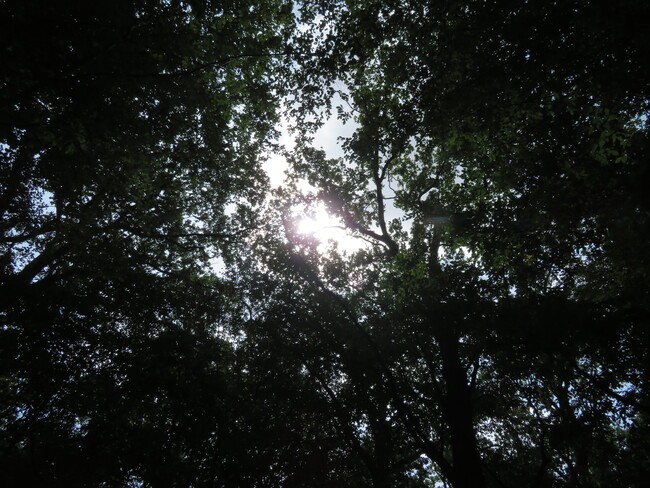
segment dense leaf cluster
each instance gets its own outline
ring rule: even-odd
[[[650,469],[649,373],[650,202],[648,198],[650,79],[644,30],[649,10],[643,1],[451,1],[363,0],[264,1],[154,0],[103,2],[11,0],[2,3],[0,91],[0,471],[7,486],[341,487],[540,487],[643,486]],[[324,206],[363,247],[345,252],[298,231],[297,217]],[[274,150],[281,118],[293,126],[296,145],[286,156],[289,166],[286,185],[271,191],[262,164]],[[314,135],[330,115],[354,125],[352,136],[340,140],[344,157],[330,160]]]

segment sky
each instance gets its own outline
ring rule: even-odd
[[[333,240],[337,242],[340,250],[351,252],[365,246],[366,242],[361,239],[352,237],[349,233],[341,228],[342,222],[327,212],[324,205],[318,205],[315,210],[313,218],[303,218],[298,224],[299,232],[312,235],[321,241],[323,249],[327,247],[328,240]],[[357,126],[351,121],[344,124],[333,114],[314,135],[314,148],[324,150],[328,159],[340,158],[344,156],[339,137],[350,137]],[[285,158],[280,154],[272,154],[263,166],[269,178],[272,187],[277,188],[283,185],[285,178],[285,173],[289,167]],[[295,142],[289,130],[290,121],[283,117],[280,128],[281,134],[278,142],[284,149],[289,150],[293,149]],[[306,191],[313,188],[304,180],[300,186]],[[335,106],[337,100],[333,100]]]
[[[303,219],[298,225],[299,231],[308,234],[312,234],[322,242],[325,248],[329,239],[335,240],[341,250],[351,252],[367,246],[367,242],[359,238],[352,237],[350,233],[340,228],[342,224],[340,220],[328,214],[325,208],[323,204],[316,209],[314,219]],[[336,116],[336,110],[331,115],[314,135],[314,148],[324,150],[328,159],[344,157],[340,139],[350,137],[358,125],[351,120],[344,124]],[[278,188],[283,184],[288,166],[285,158],[280,154],[272,154],[263,166],[269,178],[272,188]],[[289,130],[290,120],[283,118],[280,129],[281,135],[278,142],[288,151],[294,148],[294,140]],[[403,213],[394,207],[391,200],[385,200],[387,220],[403,217]],[[342,102],[338,96],[331,104],[335,107]],[[302,189],[309,190],[310,187],[305,180],[302,185]],[[379,232],[378,227],[372,230]]]

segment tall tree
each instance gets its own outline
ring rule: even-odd
[[[297,41],[312,55],[304,57],[294,79],[305,90],[292,112],[302,133],[294,160],[295,176],[305,178],[316,188],[310,195],[289,197],[294,202],[322,201],[350,232],[376,245],[350,259],[322,256],[288,232],[276,265],[300,275],[321,293],[305,290],[317,309],[324,300],[337,305],[344,326],[319,326],[335,334],[339,343],[340,375],[320,387],[330,396],[332,417],[344,422],[344,412],[358,411],[357,443],[377,446],[388,437],[407,439],[396,452],[414,451],[411,463],[400,466],[404,475],[428,457],[441,479],[455,487],[496,486],[589,486],[616,483],[639,487],[647,464],[634,461],[648,449],[640,439],[647,428],[648,326],[648,267],[643,245],[648,235],[648,200],[639,182],[647,180],[648,98],[647,46],[635,21],[647,17],[647,6],[637,1],[615,6],[592,2],[437,2],[305,2],[301,18],[308,24]],[[348,103],[335,108],[344,120],[353,118],[359,128],[343,143],[345,158],[330,161],[311,147],[314,114],[328,113],[335,93]],[[404,214],[399,220],[388,218],[388,199]],[[344,395],[345,388],[364,390],[365,398]],[[371,483],[398,483],[385,472]],[[343,353],[352,347],[367,351],[350,358]],[[324,351],[333,342],[318,338]]]
[[[287,30],[292,24],[291,7],[280,2],[142,1],[102,2],[68,1],[3,1],[0,23],[3,57],[0,78],[0,210],[1,214],[2,414],[1,468],[4,480],[10,485],[57,486],[124,486],[144,483],[150,486],[211,485],[242,473],[241,462],[217,465],[238,414],[225,399],[235,394],[230,372],[234,368],[233,347],[218,331],[232,299],[227,281],[211,276],[211,259],[230,260],[248,229],[256,225],[254,209],[263,201],[267,181],[260,162],[273,141],[280,90],[275,67],[281,62]]]
[[[372,486],[376,487],[643,486],[648,468],[648,260],[644,245],[650,235],[647,181],[649,75],[643,26],[649,10],[644,2],[548,1],[383,1],[228,2],[143,0],[134,2],[4,2],[0,28],[6,60],[0,69],[1,347],[0,468],[11,486]],[[297,127],[288,185],[271,193],[260,163],[272,145],[282,100]],[[366,246],[348,253],[298,232],[297,219],[322,205]],[[341,141],[345,156],[334,160],[315,148],[314,132],[335,109],[340,119],[356,123],[353,135]]]

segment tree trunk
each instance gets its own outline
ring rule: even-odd
[[[458,336],[449,332],[439,334],[438,339],[442,360],[442,373],[446,388],[444,411],[450,434],[454,479],[449,480],[455,488],[482,488],[486,486],[482,468],[482,463],[477,445],[473,422],[472,411],[471,393],[467,380],[466,373],[461,363],[458,348]]]

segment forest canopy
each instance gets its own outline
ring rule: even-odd
[[[641,0],[359,1],[121,0],[115,1],[3,0],[0,19],[3,59],[0,70],[0,469],[5,486],[74,487],[443,487],[463,488],[644,486],[650,473],[649,312],[650,169],[650,47],[645,34],[650,4]],[[341,129],[336,156],[323,150],[323,127]],[[329,240],[303,225],[308,220],[335,228],[342,238]],[[270,185],[269,161],[286,161],[283,184]]]

